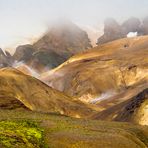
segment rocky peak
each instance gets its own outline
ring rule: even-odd
[[[0,47],[0,68],[10,66],[12,65],[13,61],[11,54],[7,51],[4,52]]]
[[[22,45],[17,47],[16,50],[16,51],[13,56],[16,61],[27,61],[31,59],[29,58],[31,58],[33,53],[35,50],[32,45],[26,44],[28,45]]]
[[[148,33],[148,17],[145,17],[143,21],[142,30],[143,35],[147,35]]]
[[[97,43],[98,45],[109,42],[119,39],[127,37],[128,32],[129,33],[133,33],[137,32],[137,35],[143,35],[148,34],[148,18],[145,18],[142,25],[141,21],[138,18],[132,17],[130,18],[124,22],[123,23],[122,25],[118,24],[115,19],[111,18],[110,18],[106,20],[105,19],[104,26],[104,34],[99,38]]]
[[[134,17],[132,17],[130,18],[123,23],[122,26],[123,32],[126,36],[129,32],[138,32],[139,34],[140,31],[141,23],[139,19]]]
[[[43,37],[34,44],[34,47],[39,50],[42,50],[53,51],[59,55],[68,57],[72,56],[72,55],[89,48],[91,47],[90,41],[86,32],[82,30],[76,25],[70,21],[66,21],[68,20],[64,21],[64,22],[62,21],[57,23],[52,27],[49,30]]]
[[[122,30],[121,26],[116,22],[116,20],[112,18],[109,18],[105,20],[104,25],[104,34],[99,38],[97,43],[98,45],[101,44],[111,41],[121,38],[124,36]]]
[[[39,68],[40,66],[45,68],[45,67],[50,69],[55,67],[59,65],[65,61],[70,57],[75,54],[83,51],[91,47],[90,41],[86,32],[82,30],[76,25],[70,21],[66,20],[65,21],[61,21],[56,23],[36,42],[32,45],[27,45],[19,46],[16,50],[15,54],[14,55],[14,59],[18,61],[23,61],[28,64],[32,66],[32,67]]]

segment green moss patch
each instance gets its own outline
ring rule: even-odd
[[[39,148],[44,146],[43,135],[43,129],[39,127],[37,123],[30,121],[0,121],[0,146],[8,148],[15,148],[19,147],[24,148]]]

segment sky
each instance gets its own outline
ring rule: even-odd
[[[98,26],[103,23],[104,19],[108,17],[112,17],[116,19],[121,22],[128,18],[132,16],[136,16],[137,17],[142,18],[148,15],[147,9],[148,7],[148,0],[0,0],[0,20],[1,18],[0,25],[0,47],[4,49],[14,49],[17,45],[29,43],[34,41],[45,32],[53,21],[59,18],[64,18],[72,20],[74,22],[83,26]]]

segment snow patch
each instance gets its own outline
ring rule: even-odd
[[[127,38],[131,38],[136,37],[138,36],[138,32],[130,32],[127,34]]]

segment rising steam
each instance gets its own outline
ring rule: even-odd
[[[13,67],[20,70],[21,71],[30,75],[36,78],[37,78],[41,75],[39,73],[35,71],[32,67],[30,67],[23,62],[25,61],[19,61],[21,62],[15,61],[12,66]]]

